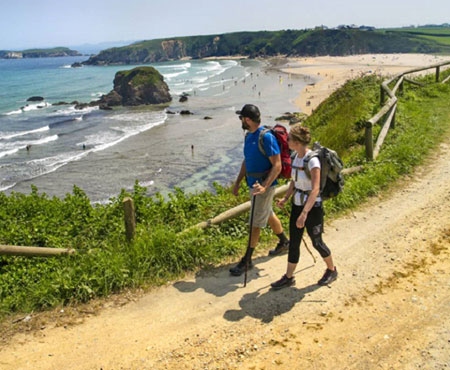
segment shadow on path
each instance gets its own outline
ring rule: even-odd
[[[235,263],[231,264],[214,269],[210,271],[199,271],[195,276],[195,282],[189,281],[180,281],[173,284],[173,286],[181,292],[187,293],[196,291],[198,289],[202,289],[206,292],[214,295],[218,297],[222,297],[231,292],[243,287],[244,279],[244,274],[238,277],[230,275],[229,268],[237,264]],[[247,284],[252,281],[262,276],[261,274],[263,270],[258,267],[258,264],[263,263],[274,257],[264,256],[253,260],[254,267],[248,271]]]
[[[254,292],[246,294],[243,296],[239,303],[241,310],[229,310],[225,312],[224,317],[226,320],[235,322],[243,319],[244,317],[249,316],[260,320],[264,323],[270,323],[275,317],[290,311],[294,307],[296,303],[300,302],[305,298],[306,294],[310,293],[322,287],[320,285],[314,284],[300,289],[293,287],[285,288],[278,291],[270,290],[260,295],[260,289]]]

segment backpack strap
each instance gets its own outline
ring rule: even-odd
[[[320,160],[318,151],[312,150],[306,154],[303,160],[304,170],[305,173],[307,177],[311,180],[311,175],[309,167],[309,162],[312,158],[316,157]]]
[[[295,176],[294,181],[297,182],[298,180],[298,172],[300,171],[304,171],[304,167],[296,166],[295,167],[294,163],[298,156],[296,152],[295,154],[291,156],[291,168],[295,170]]]
[[[262,126],[265,127],[261,131],[259,135],[258,146],[260,152],[267,158],[268,158],[264,148],[264,140],[263,142],[264,137],[267,133],[271,131],[271,128],[267,126]]]

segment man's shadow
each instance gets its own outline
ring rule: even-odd
[[[187,293],[196,291],[198,289],[202,289],[206,292],[214,295],[218,297],[222,297],[243,287],[244,281],[244,273],[240,276],[234,276],[230,275],[229,268],[237,263],[233,263],[226,266],[222,266],[208,271],[199,271],[195,276],[195,282],[187,281],[180,281],[173,284],[173,286],[181,292]],[[252,280],[260,278],[263,270],[258,267],[259,264],[267,261],[274,257],[264,256],[253,260],[253,268],[248,270],[247,277],[247,283],[251,282]]]
[[[226,320],[235,322],[243,319],[244,317],[249,316],[260,320],[264,323],[270,323],[275,317],[290,311],[294,307],[296,303],[300,302],[304,299],[306,294],[310,293],[320,288],[321,286],[313,284],[306,287],[299,289],[295,287],[284,288],[284,289],[277,291],[270,290],[260,295],[260,289],[254,292],[246,294],[243,296],[239,303],[241,310],[229,310],[225,312],[224,317]]]

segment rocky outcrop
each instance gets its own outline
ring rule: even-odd
[[[27,101],[34,102],[40,102],[44,100],[44,98],[40,96],[33,96],[29,98],[28,97]]]
[[[181,40],[164,40],[161,42],[161,46],[163,53],[163,54],[167,60],[175,60],[180,59],[186,57],[186,52],[184,44]]]
[[[125,71],[120,71],[116,73],[114,81],[114,89],[106,95],[102,96],[98,103],[99,107],[105,106],[109,107],[121,105],[126,106],[132,106],[154,104],[161,104],[170,102],[172,99],[170,95],[168,86],[164,81],[163,77],[154,67],[139,67]]]
[[[295,112],[293,113],[287,112],[283,114],[285,115],[275,118],[275,121],[288,121],[290,125],[291,125],[302,122],[308,117],[308,115],[302,112]]]

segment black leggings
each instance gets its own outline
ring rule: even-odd
[[[305,227],[306,227],[307,232],[312,241],[314,247],[320,254],[323,259],[331,255],[331,252],[322,239],[323,225],[323,218],[324,214],[322,205],[319,206],[315,205],[310,211],[306,219],[305,226],[302,228],[297,228],[296,222],[304,207],[292,204],[292,209],[290,217],[290,241],[288,258],[288,262],[293,263],[298,263],[300,255],[300,245]]]

